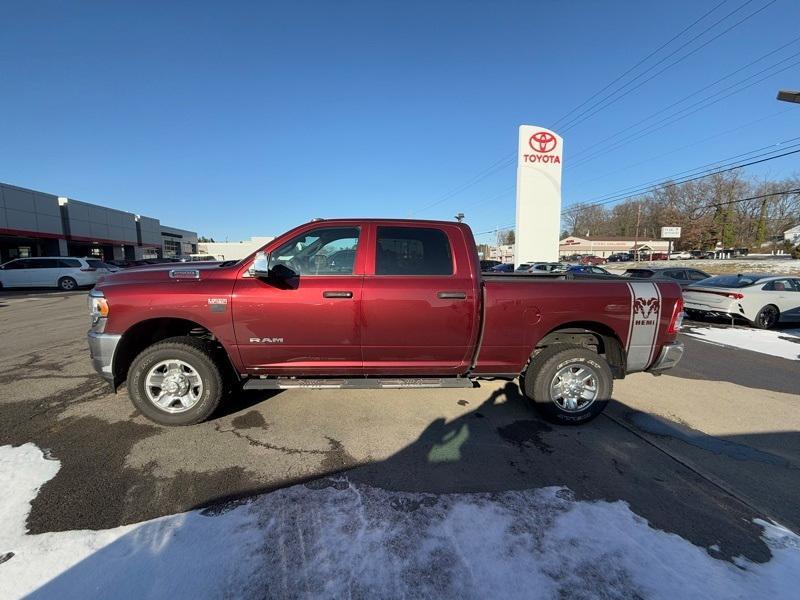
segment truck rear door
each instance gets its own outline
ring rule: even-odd
[[[432,224],[388,224],[372,223],[370,227],[370,251],[367,257],[362,295],[362,349],[363,367],[366,374],[403,375],[451,375],[467,370],[477,339],[478,329],[479,284],[476,271],[467,252],[463,235],[460,227]]]

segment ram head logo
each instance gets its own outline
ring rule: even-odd
[[[654,314],[658,314],[660,303],[658,298],[653,297],[651,298],[635,298],[633,306],[635,315],[641,315],[641,319],[646,319]]]

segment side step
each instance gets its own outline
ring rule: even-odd
[[[283,389],[303,388],[308,389],[393,389],[416,388],[472,388],[477,386],[472,379],[464,378],[356,378],[337,379],[333,378],[303,379],[288,377],[276,377],[274,378],[252,378],[245,382],[243,389],[248,390]]]

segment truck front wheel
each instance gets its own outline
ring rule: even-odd
[[[222,374],[212,355],[212,350],[204,341],[190,337],[172,337],[144,349],[134,360],[129,369],[127,382],[128,392],[134,405],[144,416],[157,423],[170,426],[195,424],[206,420],[216,409],[223,395],[224,387]]]
[[[531,399],[539,412],[547,419],[558,424],[575,425],[591,420],[604,411],[613,389],[613,376],[607,362],[595,352],[579,346],[558,344],[546,348],[534,356],[521,380],[521,385],[526,396]]]

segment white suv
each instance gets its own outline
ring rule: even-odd
[[[113,271],[113,267],[94,258],[56,257],[17,258],[0,266],[0,287],[8,288],[15,287],[56,287],[66,291],[73,290],[81,286],[93,286],[101,275],[106,275]]]

